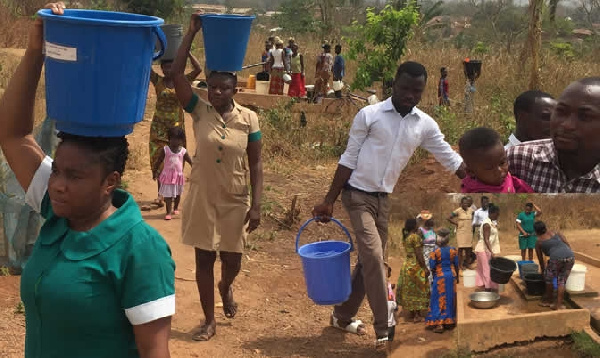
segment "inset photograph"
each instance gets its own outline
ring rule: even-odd
[[[550,195],[454,194],[450,195],[394,196],[386,255],[390,283],[397,308],[393,315],[396,329],[407,334],[393,343],[392,357],[400,356],[405,339],[422,339],[440,347],[436,352],[445,354],[444,339],[458,338],[458,349],[474,352],[488,352],[504,356],[516,353],[514,342],[532,341],[546,337],[562,337],[591,326],[597,329],[600,316],[595,309],[598,301],[600,266],[600,210],[596,197],[588,195]],[[560,347],[552,346],[555,356],[560,355]],[[527,357],[529,352],[517,351]]]

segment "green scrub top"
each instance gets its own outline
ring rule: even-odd
[[[534,236],[534,224],[536,217],[536,212],[532,211],[528,214],[527,213],[523,211],[518,214],[517,220],[520,224],[524,231],[531,235],[529,236]],[[519,237],[523,237],[521,233],[519,233]]]
[[[24,268],[21,281],[21,297],[25,307],[26,319],[25,358],[122,358],[139,357],[132,326],[142,324],[173,315],[175,309],[174,282],[175,265],[168,245],[157,231],[144,222],[138,207],[132,196],[124,191],[118,190],[114,193],[113,204],[117,209],[112,215],[88,232],[75,232],[68,227],[67,220],[54,215],[47,192],[42,200],[40,213],[46,220],[42,228],[31,257]]]

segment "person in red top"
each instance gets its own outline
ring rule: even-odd
[[[445,66],[440,69],[441,75],[441,77],[438,86],[438,93],[439,105],[442,106],[450,106],[449,93],[449,86],[447,78],[448,72]]]

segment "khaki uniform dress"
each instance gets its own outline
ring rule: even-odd
[[[193,127],[196,151],[192,159],[193,164],[190,177],[190,189],[184,203],[182,215],[182,242],[199,249],[211,251],[243,252],[246,236],[244,221],[250,206],[250,196],[248,184],[248,166],[245,159],[248,142],[261,140],[258,118],[254,112],[234,102],[233,111],[221,117],[211,105],[194,94],[191,101],[185,109],[193,117]]]
[[[472,221],[473,211],[470,207],[466,210],[461,209],[463,208],[459,208],[452,212],[458,224],[456,234],[457,244],[458,248],[472,248]]]

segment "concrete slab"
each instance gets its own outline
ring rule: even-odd
[[[305,100],[301,100],[292,107],[292,112],[297,113],[303,111],[306,113],[328,113],[335,114],[340,112],[356,114],[361,107],[353,105],[345,100],[332,98],[324,98],[320,104],[309,103]],[[292,99],[285,95],[270,95],[258,94],[253,90],[243,89],[234,96],[236,102],[253,110],[262,109],[271,109],[288,102]],[[192,86],[193,91],[207,101],[207,90],[205,89]]]
[[[598,332],[600,332],[600,297],[579,296],[571,294],[565,296],[567,302],[574,307],[590,310],[590,325]],[[600,268],[591,263],[581,259],[580,255],[578,259],[587,263],[586,284],[586,290],[588,286],[596,291],[600,291],[600,280],[597,279],[600,277]]]
[[[575,256],[576,260],[581,261],[589,265],[592,265],[596,267],[600,267],[600,259],[591,256],[580,252],[574,251]]]
[[[475,352],[484,352],[498,346],[520,342],[532,341],[537,338],[548,337],[559,337],[569,335],[573,330],[580,331],[588,327],[590,323],[590,312],[586,309],[573,309],[558,311],[553,311],[548,308],[538,306],[536,302],[523,300],[517,291],[515,285],[507,285],[498,306],[492,309],[482,310],[470,307],[468,295],[476,290],[465,288],[460,284],[457,293],[457,315],[458,321],[455,333],[459,347]]]

